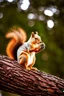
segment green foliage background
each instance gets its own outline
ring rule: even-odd
[[[0,19],[0,54],[2,54],[6,55],[6,47],[9,41],[9,40],[5,38],[5,35],[10,28],[14,26],[19,26],[21,27],[26,31],[27,35],[27,41],[28,39],[29,38],[32,31],[38,31],[40,36],[41,36],[42,40],[45,42],[46,46],[45,50],[37,54],[36,57],[37,57],[35,66],[39,69],[43,71],[47,72],[60,77],[63,78],[64,78],[64,4],[63,6],[64,2],[63,0],[39,0],[41,1],[37,0],[30,0],[30,5],[28,9],[28,10],[25,11],[21,10],[18,9],[18,2],[23,0],[14,0],[14,2],[10,3],[6,1],[1,2],[0,5],[0,13],[3,13],[3,17],[1,18]],[[51,8],[51,6],[57,8],[58,12],[59,11],[58,13],[54,13],[54,15],[52,16],[46,16],[44,13],[44,10],[47,8]],[[47,20],[49,20],[50,19],[54,21],[54,27],[50,29],[47,26]],[[28,14],[29,14],[32,13],[36,14],[37,19],[36,17],[35,19],[29,19],[27,18]],[[38,18],[41,15],[45,18],[43,20],[39,20],[39,18]],[[6,94],[2,96],[7,96],[7,95],[8,94],[8,96],[14,96],[15,95],[10,95],[10,94],[6,93]],[[39,11],[39,7],[40,9],[42,6],[43,10],[43,11]]]

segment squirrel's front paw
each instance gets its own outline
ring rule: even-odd
[[[35,67],[30,68],[33,70],[39,70]]]

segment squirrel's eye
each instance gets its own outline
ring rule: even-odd
[[[36,37],[35,40],[38,40]]]

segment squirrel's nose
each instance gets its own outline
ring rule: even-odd
[[[41,43],[41,49],[45,49],[45,43]]]

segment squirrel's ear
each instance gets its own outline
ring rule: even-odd
[[[38,32],[36,31],[37,36],[38,34]]]
[[[34,37],[34,32],[32,32],[32,37]]]

